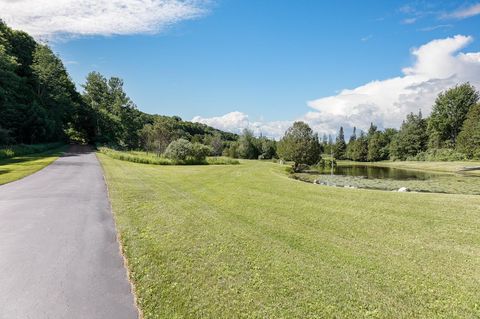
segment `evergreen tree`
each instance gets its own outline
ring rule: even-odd
[[[339,132],[336,138],[336,141],[334,149],[334,157],[338,159],[345,159],[346,150],[347,146],[345,142],[344,133],[343,127],[340,127]]]
[[[322,137],[322,144],[324,148],[328,143],[328,138],[326,134],[324,133]]]
[[[375,131],[368,141],[368,155],[367,157],[368,161],[376,161],[385,160],[389,158],[389,147],[391,140],[391,133],[393,132],[390,128],[384,132],[380,131]]]
[[[361,131],[360,136],[353,142],[352,149],[352,160],[357,161],[361,161],[363,162],[368,160],[368,140],[363,131]]]
[[[404,160],[426,150],[428,141],[427,126],[426,120],[422,118],[421,112],[417,115],[410,113],[403,123],[399,131],[395,136],[392,141],[390,149],[391,158]]]
[[[347,143],[346,153],[345,157],[348,159],[352,159],[352,153],[356,139],[356,127],[354,126],[352,133],[350,136],[348,144]]]
[[[374,125],[372,121],[371,123],[367,134],[367,138],[369,139],[372,138],[377,131],[377,126]]]

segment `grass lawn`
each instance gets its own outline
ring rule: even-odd
[[[139,164],[118,160],[99,154],[105,172],[117,224],[144,318],[326,318],[479,318],[480,311],[480,196],[413,193],[395,193],[382,191],[338,188],[309,184],[288,178],[280,164],[256,161],[242,161],[240,166],[162,166]]]
[[[4,159],[0,159],[0,185],[3,184],[14,181],[34,173],[38,171],[53,162],[60,156],[67,146],[63,146],[61,147],[52,149],[44,152],[31,154],[27,155]]]

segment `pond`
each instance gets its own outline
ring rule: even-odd
[[[348,176],[361,177],[369,179],[381,179],[404,180],[426,180],[439,175],[438,174],[430,173],[419,171],[410,170],[386,167],[379,167],[364,165],[349,165],[345,166],[341,165],[334,168],[333,175],[340,176]],[[326,169],[319,174],[326,175],[330,175],[332,170]]]

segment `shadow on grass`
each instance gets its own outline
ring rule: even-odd
[[[47,157],[58,156],[62,156],[63,152],[66,150],[66,146],[62,146],[62,147],[57,148],[38,153],[35,153],[21,156],[4,159],[0,159],[0,167],[4,165],[16,164],[33,161]],[[7,173],[2,170],[0,170],[0,171],[2,173]]]
[[[11,169],[0,169],[0,175],[5,174],[11,172]]]

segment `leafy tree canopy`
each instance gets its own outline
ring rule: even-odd
[[[297,121],[286,132],[283,138],[279,141],[277,151],[279,156],[285,160],[294,162],[294,170],[298,170],[299,166],[302,164],[310,165],[315,164],[320,160],[320,150],[321,150],[317,134],[313,132],[311,128],[305,122]]]

